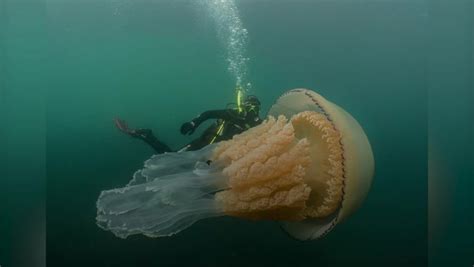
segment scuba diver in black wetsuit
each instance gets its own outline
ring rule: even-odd
[[[198,128],[200,124],[209,119],[216,119],[216,122],[206,129],[201,136],[177,151],[189,151],[201,149],[207,145],[217,142],[230,139],[235,135],[243,132],[261,123],[262,121],[259,116],[260,108],[260,102],[256,96],[251,95],[246,98],[241,107],[235,108],[229,108],[221,110],[212,110],[204,112],[192,120],[183,124],[180,130],[183,135],[191,135]],[[157,139],[153,134],[152,130],[148,129],[129,129],[125,121],[119,119],[115,119],[115,124],[117,128],[128,135],[142,140],[149,145],[159,154],[173,151],[170,147]]]

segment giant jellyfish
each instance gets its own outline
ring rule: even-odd
[[[135,234],[143,234],[150,237],[170,236],[179,232],[201,219],[220,216],[229,216],[253,220],[277,220],[291,236],[301,240],[316,239],[326,234],[355,211],[362,203],[370,189],[374,168],[374,160],[370,144],[361,126],[350,114],[313,91],[305,89],[294,89],[281,96],[271,108],[267,118],[262,124],[234,137],[230,140],[211,145],[197,151],[169,153],[154,156],[145,162],[144,168],[137,171],[126,187],[103,191],[97,202],[97,222],[99,226],[123,238]]]

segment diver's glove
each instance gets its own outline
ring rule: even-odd
[[[195,123],[192,121],[182,124],[180,131],[184,135],[188,134],[189,135],[193,134],[196,128],[196,123]]]

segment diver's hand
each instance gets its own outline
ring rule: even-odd
[[[180,131],[183,135],[189,134],[187,135],[189,135],[193,134],[196,128],[196,124],[192,121],[191,122],[187,122],[183,124],[182,125]]]

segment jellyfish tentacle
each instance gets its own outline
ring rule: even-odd
[[[112,231],[118,237],[125,238],[130,235],[139,234],[155,237],[172,235],[181,231],[201,219],[223,215],[222,211],[214,200],[214,193],[228,188],[219,168],[219,164],[210,165],[201,161],[194,161],[198,159],[205,159],[209,148],[200,151],[174,153],[161,157],[153,157],[152,161],[158,158],[164,162],[148,162],[143,169],[135,174],[133,179],[126,187],[102,192],[97,202],[97,223],[101,228]],[[178,165],[169,167],[174,171],[160,169],[167,163]],[[190,166],[191,161],[193,167],[184,172],[178,172],[185,166]],[[181,157],[184,161],[178,161]],[[154,177],[155,174],[162,175]]]

